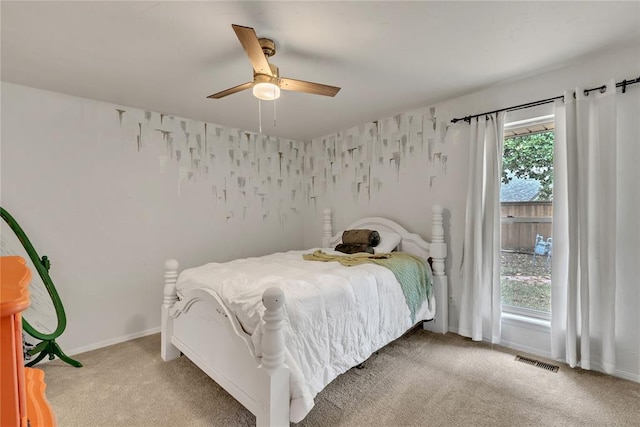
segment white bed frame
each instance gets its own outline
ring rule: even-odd
[[[166,361],[179,357],[181,352],[256,416],[256,425],[261,426],[289,426],[289,370],[284,361],[284,337],[281,327],[283,316],[282,307],[285,296],[279,287],[271,287],[264,292],[262,300],[266,310],[263,319],[265,323],[262,341],[262,358],[256,355],[250,336],[245,333],[234,315],[228,310],[215,292],[207,289],[197,289],[187,292],[179,300],[175,286],[178,275],[178,262],[172,259],[165,262],[165,278],[161,325],[161,358]],[[448,281],[444,271],[444,265],[447,249],[444,239],[443,208],[436,204],[432,210],[432,242],[428,243],[417,234],[411,233],[397,223],[388,219],[376,217],[360,219],[346,228],[364,228],[395,232],[401,235],[402,239],[399,249],[427,259],[432,257],[433,286],[436,303],[436,314],[433,320],[422,325],[425,329],[444,334],[448,329]],[[341,240],[341,233],[333,234],[331,211],[327,208],[324,212],[323,247],[333,247]]]

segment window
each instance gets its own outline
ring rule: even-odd
[[[503,312],[544,319],[550,319],[551,303],[551,259],[553,254],[552,219],[554,116],[549,114],[515,120],[507,116],[503,155],[503,167],[501,185],[501,288]]]

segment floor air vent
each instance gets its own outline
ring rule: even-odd
[[[559,368],[559,366],[553,365],[533,359],[517,355],[515,359],[517,361],[525,363],[533,366],[553,372],[558,372]]]

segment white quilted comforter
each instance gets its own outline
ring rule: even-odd
[[[316,249],[305,251],[292,251],[255,258],[241,259],[225,263],[213,263],[183,271],[178,278],[177,289],[179,294],[195,288],[208,288],[216,291],[226,305],[237,317],[246,332],[252,336],[257,354],[261,354],[260,345],[262,332],[261,317],[265,310],[261,300],[263,291],[272,286],[279,286],[285,293],[285,314],[284,329],[286,350],[285,360],[291,372],[291,404],[290,420],[298,423],[312,409],[314,396],[339,375],[367,359],[372,353],[400,336],[413,326],[408,307],[400,286],[392,272],[384,267],[373,264],[345,267],[336,262],[303,261],[302,255]],[[425,302],[416,315],[416,321],[434,318],[434,299]],[[329,249],[322,249],[328,253],[335,253]]]

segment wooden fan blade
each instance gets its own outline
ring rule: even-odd
[[[264,54],[259,42],[258,38],[253,28],[231,24],[238,38],[249,58],[255,72],[259,74],[265,74],[269,76],[273,75],[266,57]]]
[[[299,80],[287,78],[280,78],[280,87],[285,90],[302,92],[306,93],[333,97],[339,92],[341,88],[333,86]]]
[[[239,92],[243,90],[251,88],[253,86],[253,82],[247,82],[242,84],[208,96],[207,98],[215,99],[219,99],[226,96]]]

